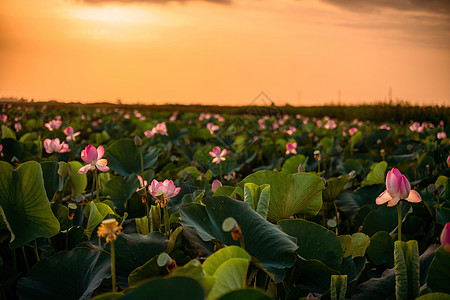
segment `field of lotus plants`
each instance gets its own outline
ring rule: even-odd
[[[391,122],[379,123],[363,120],[344,121],[328,117],[319,118],[261,110],[258,114],[236,115],[211,113],[139,111],[132,108],[77,108],[6,105],[0,111],[0,299],[246,299],[450,299],[450,125],[445,122]]]

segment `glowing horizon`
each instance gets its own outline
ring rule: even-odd
[[[187,1],[175,2],[159,0],[124,1],[84,0],[7,0],[0,3],[0,97],[21,97],[38,101],[55,100],[70,102],[116,102],[118,98],[124,103],[171,104],[249,105],[262,90],[278,105],[354,104],[379,102],[390,99],[407,101],[412,104],[441,105],[450,103],[450,30],[449,6],[443,3],[438,6],[408,2],[410,6],[400,7],[400,3],[386,4],[383,0],[362,4],[355,0],[347,1],[343,4],[334,0],[299,1],[292,0],[236,1]]]

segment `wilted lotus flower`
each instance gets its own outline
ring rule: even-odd
[[[99,237],[103,237],[106,238],[106,242],[112,242],[116,240],[118,235],[121,233],[122,227],[118,225],[120,224],[114,219],[107,219],[103,221],[102,221],[101,225],[98,228],[98,229],[97,233]]]
[[[440,238],[441,244],[445,251],[450,254],[450,222],[446,223],[441,233]]]
[[[215,179],[212,184],[212,190],[213,194],[221,185],[222,187],[222,184],[219,180]]]
[[[391,130],[390,126],[389,126],[385,124],[384,124],[379,127],[380,129]]]
[[[60,120],[53,120],[45,124],[45,128],[46,126],[50,131],[57,130],[59,129],[62,123],[62,121]]]
[[[180,187],[176,187],[172,180],[167,179],[163,182],[159,182],[155,179],[154,178],[149,188],[149,193],[156,199],[156,203],[160,203],[161,207],[165,207],[168,202],[169,202],[169,198],[175,197],[179,193],[181,189]]]
[[[221,151],[221,150],[219,146],[215,146],[213,149],[213,151],[210,151],[209,154],[213,158],[212,162],[218,164],[222,161],[224,161],[226,160],[225,156],[227,152],[226,148]]]
[[[352,129],[351,127],[348,131],[350,135],[351,136],[352,136],[359,130],[357,128],[353,127]]]
[[[297,143],[295,142],[293,143],[287,143],[286,146],[286,153],[285,153],[286,155],[291,154],[297,154],[296,147],[297,149]]]
[[[405,198],[408,202],[417,203],[422,201],[421,196],[415,190],[411,190],[411,187],[409,182],[404,175],[401,174],[399,170],[395,168],[388,172],[386,179],[386,185],[387,189],[381,194],[377,197],[376,202],[379,205],[383,204],[387,202],[389,207],[397,205],[398,201]]]
[[[74,133],[74,129],[70,126],[63,130],[63,132],[66,136],[66,142],[75,141],[76,136],[80,135],[80,132],[78,132]]]
[[[442,131],[443,132],[438,132],[437,134],[437,138],[440,139],[444,139],[448,136],[446,136],[446,132]]]
[[[109,167],[105,165],[107,165],[107,161],[106,159],[102,159],[103,156],[105,151],[103,146],[100,146],[97,148],[89,144],[85,149],[81,151],[81,157],[83,161],[87,163],[88,164],[84,166],[79,169],[78,173],[83,174],[87,173],[87,171],[91,170],[95,170],[95,167],[96,168],[103,172],[107,172],[109,169]]]
[[[324,126],[325,129],[327,129],[331,130],[336,128],[337,127],[337,123],[336,125],[335,121],[331,120],[328,120],[326,124]]]
[[[0,121],[1,121],[5,123],[7,122],[8,116],[4,114],[0,114]]]
[[[215,131],[219,130],[219,126],[215,125],[211,122],[207,123],[207,126],[206,126],[209,131],[211,135],[213,135]]]
[[[69,151],[69,145],[64,143],[63,141],[62,144],[58,138],[52,140],[47,138],[43,141],[43,145],[45,149],[45,151],[49,154],[54,153],[52,152],[59,153],[65,153]]]

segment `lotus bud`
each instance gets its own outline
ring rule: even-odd
[[[449,255],[450,253],[450,222],[449,222],[445,224],[445,225],[440,236],[440,240],[443,248]]]
[[[298,167],[298,172],[300,173],[301,172],[305,172],[306,169],[305,168],[303,164],[301,162]]]
[[[134,140],[134,142],[137,147],[141,147],[142,145],[142,139],[137,135],[135,135]]]
[[[212,184],[212,191],[214,194],[216,190],[221,186],[222,186],[222,184],[219,180],[215,179]]]
[[[447,166],[450,167],[450,154],[447,158],[446,163],[447,161]]]

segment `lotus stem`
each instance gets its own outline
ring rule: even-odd
[[[110,247],[111,251],[111,266],[112,284],[112,292],[116,292],[117,289],[116,284],[115,264],[115,253],[114,240],[112,240],[111,243]]]
[[[94,176],[96,180],[96,200],[100,199],[99,198],[99,181],[100,183],[99,177],[98,170],[96,167]]]
[[[95,200],[94,199],[94,191],[96,183],[96,173],[94,173],[93,178],[91,192],[91,201]]]
[[[29,266],[25,250],[24,246],[20,247],[22,248],[22,251],[26,267],[27,271],[28,274],[29,270]]]
[[[333,204],[335,209],[336,221],[336,229],[335,231],[337,236],[338,234],[339,218],[339,214],[337,205],[336,200],[333,200]]]
[[[401,213],[401,202],[399,202],[397,206],[398,220],[398,240],[400,241],[402,240],[401,237],[402,218]]]
[[[34,250],[37,260],[37,261],[41,261],[40,260],[38,249],[37,240],[38,239],[34,240]]]
[[[169,238],[170,236],[170,223],[168,209],[166,205],[163,209],[164,213],[165,232],[167,237]]]
[[[151,232],[151,228],[150,213],[150,206],[148,202],[148,199],[146,199],[145,204],[146,204],[147,216],[148,229],[149,233]]]

